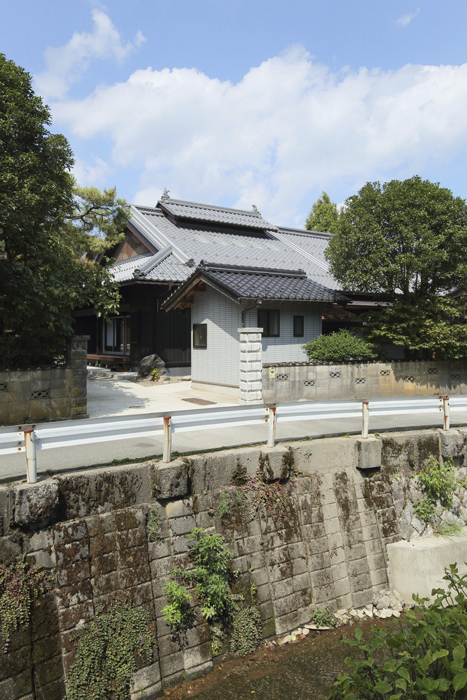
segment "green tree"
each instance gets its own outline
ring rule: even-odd
[[[117,288],[106,268],[86,258],[79,259],[78,250],[85,252],[81,242],[73,241],[73,221],[81,237],[80,225],[73,217],[77,210],[74,199],[75,183],[70,171],[73,164],[73,154],[64,136],[48,131],[51,121],[50,110],[32,90],[30,75],[0,53],[0,366],[15,367],[46,363],[63,354],[66,337],[72,333],[71,309],[92,303],[100,312],[106,314],[117,309],[119,296]]]
[[[381,295],[390,305],[379,313],[369,315],[367,330],[369,339],[376,342],[392,342],[405,347],[407,358],[417,357],[420,350],[438,358],[457,358],[467,354],[467,331],[464,300],[454,298],[449,294],[457,288],[464,288],[467,282],[467,205],[463,199],[453,196],[450,190],[416,176],[404,181],[394,180],[381,186],[378,182],[368,183],[355,195],[348,199],[340,216],[338,231],[331,236],[326,255],[331,264],[331,272],[345,290],[366,292]]]
[[[313,205],[309,215],[306,220],[305,226],[306,230],[322,232],[336,232],[339,218],[339,214],[336,203],[331,202],[329,195],[323,191],[322,195]]]
[[[115,246],[124,236],[124,230],[128,217],[128,210],[125,200],[117,197],[116,188],[106,189],[102,192],[94,187],[85,187],[75,186],[73,190],[73,212],[67,216],[61,230],[67,242],[79,257],[86,254],[89,259],[93,259],[101,253]]]

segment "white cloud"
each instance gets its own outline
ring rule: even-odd
[[[114,168],[129,169],[140,174],[140,181],[134,183],[135,201],[154,205],[165,186],[171,190],[171,196],[250,208],[254,202],[269,219],[303,225],[301,202],[313,191],[332,190],[342,186],[351,192],[368,180],[381,179],[402,172],[423,174],[423,167],[434,161],[445,163],[467,149],[467,66],[425,66],[407,65],[397,71],[368,70],[331,72],[327,67],[314,63],[302,47],[294,47],[252,69],[236,84],[211,78],[195,69],[138,70],[125,82],[100,87],[83,100],[63,100],[53,106],[56,127],[83,140],[109,140],[113,147],[108,157]],[[122,196],[131,197],[131,192],[121,192]]]
[[[75,157],[75,163],[73,167],[72,172],[77,182],[81,186],[94,186],[99,187],[105,185],[106,179],[112,171],[111,166],[99,157],[94,157],[94,164],[85,163],[87,162],[79,157]]]
[[[47,71],[35,76],[36,89],[45,99],[63,99],[71,84],[78,81],[83,73],[88,67],[92,59],[113,59],[120,63],[132,52],[146,40],[139,30],[133,42],[124,43],[119,32],[105,12],[97,8],[92,11],[94,26],[93,32],[74,33],[69,42],[61,48],[49,47],[45,52]]]
[[[420,13],[420,9],[418,8],[412,13],[410,13],[403,15],[396,20],[396,25],[405,27],[409,25],[412,20],[417,17]]]

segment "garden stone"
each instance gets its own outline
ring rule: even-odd
[[[138,369],[137,377],[137,381],[144,379],[149,377],[154,369],[158,370],[161,377],[167,374],[165,363],[157,354],[153,354],[143,358],[140,363]]]

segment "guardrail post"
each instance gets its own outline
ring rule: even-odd
[[[447,397],[443,397],[443,402],[444,424],[444,430],[447,430],[446,431],[450,429],[450,409],[449,396],[445,396]]]
[[[268,438],[267,447],[274,447],[275,441],[276,417],[276,406],[268,406]]]
[[[37,481],[36,446],[34,428],[26,428],[24,431],[24,438],[26,458],[27,478],[27,483],[36,483]]]
[[[369,401],[362,401],[362,438],[368,438],[369,422]]]
[[[171,461],[172,441],[172,425],[171,416],[163,416],[164,426],[164,438],[163,457],[162,461],[165,463],[169,463]]]

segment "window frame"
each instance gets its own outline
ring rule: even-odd
[[[262,337],[270,338],[276,337],[280,337],[280,309],[257,309],[257,327],[263,329]],[[278,333],[270,333],[271,323],[271,314],[273,313],[277,314],[277,325]],[[267,314],[267,323],[265,324],[260,322],[260,314]]]
[[[301,338],[304,337],[304,321],[305,319],[303,314],[298,315],[297,313],[297,315],[293,315],[293,337]],[[301,333],[297,333],[296,330],[296,319],[301,319]]]
[[[192,326],[192,348],[195,349],[207,349],[207,323],[193,323]],[[204,345],[200,344],[195,344],[195,328],[197,328],[198,327],[204,327],[205,329],[205,335],[206,341]]]

